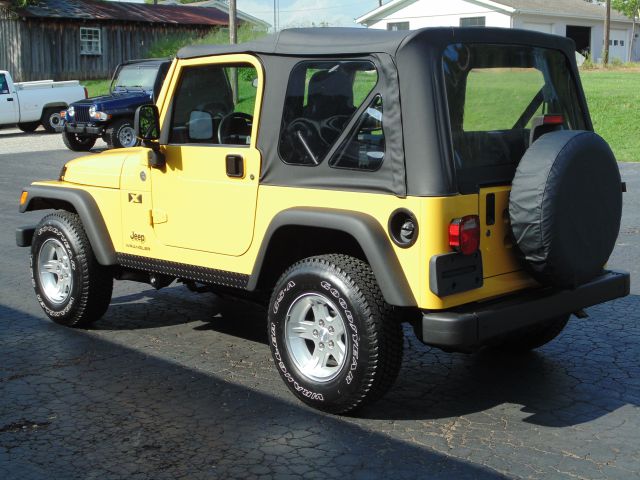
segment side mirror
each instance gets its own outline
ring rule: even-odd
[[[136,136],[143,141],[144,146],[150,148],[149,157],[149,163],[151,167],[163,169],[166,164],[166,160],[164,155],[160,150],[158,142],[160,136],[159,117],[159,112],[156,105],[142,105],[136,109],[134,120],[134,125]]]
[[[134,123],[136,136],[143,141],[156,141],[160,138],[159,116],[159,112],[156,105],[143,105],[138,107],[135,113]]]

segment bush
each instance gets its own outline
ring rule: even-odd
[[[199,44],[229,44],[229,32],[228,28],[215,28],[210,31],[202,35],[174,34],[153,43],[147,53],[147,57],[170,57],[175,56],[178,50],[185,46]],[[266,31],[254,29],[253,25],[243,24],[238,29],[237,39],[239,43],[250,41],[266,35]]]

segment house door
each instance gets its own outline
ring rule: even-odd
[[[247,251],[252,242],[261,156],[256,147],[257,116],[261,99],[262,75],[260,64],[252,57],[247,55],[230,56],[224,63],[195,59],[182,62],[172,81],[170,97],[172,101],[165,114],[163,123],[170,122],[168,145],[164,148],[167,164],[164,170],[154,169],[152,173],[152,217],[155,232],[160,242],[171,247],[238,256]],[[230,80],[234,71],[239,79],[238,100],[234,101]]]
[[[610,51],[609,56],[611,60],[615,58],[625,62],[628,60],[628,50],[629,46],[627,38],[629,33],[625,30],[620,30],[612,29],[610,33]]]

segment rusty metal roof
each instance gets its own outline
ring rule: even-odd
[[[18,16],[30,18],[106,21],[153,23],[191,25],[218,26],[228,26],[228,14],[216,8],[203,8],[173,5],[157,5],[138,3],[116,2],[93,0],[41,0],[22,8],[11,8]]]

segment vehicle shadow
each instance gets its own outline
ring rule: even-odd
[[[405,344],[402,367],[395,385],[380,401],[359,412],[358,416],[370,419],[397,420],[426,420],[461,416],[485,411],[504,404],[522,405],[521,411],[526,414],[524,422],[545,426],[564,427],[588,422],[628,404],[640,405],[640,394],[632,379],[620,374],[620,365],[633,365],[637,360],[640,348],[632,339],[637,338],[640,313],[640,296],[631,296],[589,309],[590,318],[585,320],[572,319],[563,333],[555,340],[539,350],[519,355],[511,355],[486,349],[474,354],[446,353],[419,343],[409,326],[405,326]],[[158,292],[150,290],[114,299],[114,314],[96,324],[96,329],[107,330],[147,329],[194,322],[194,330],[201,332],[215,332],[264,345],[268,344],[265,309],[246,302],[225,300],[210,294],[194,294],[181,287],[174,287]],[[173,310],[182,312],[178,314],[167,313]]]
[[[5,340],[0,343],[3,364],[0,370],[0,431],[3,443],[21,445],[3,453],[3,472],[15,472],[14,478],[78,478],[90,470],[92,478],[137,476],[140,471],[150,478],[246,478],[263,475],[279,478],[299,478],[319,472],[326,478],[348,478],[441,479],[456,478],[491,479],[506,478],[495,471],[361,427],[350,421],[314,411],[293,400],[287,402],[275,395],[289,395],[274,374],[273,394],[267,394],[227,380],[223,375],[203,372],[177,363],[171,355],[163,358],[114,343],[91,332],[65,328],[0,304],[0,324]]]

